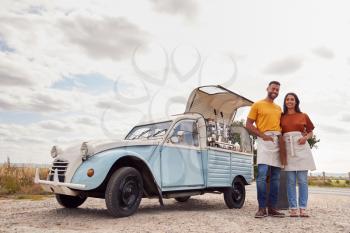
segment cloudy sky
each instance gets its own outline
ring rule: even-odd
[[[121,138],[134,125],[142,121],[161,118],[184,111],[186,100],[192,89],[199,85],[220,84],[255,101],[264,98],[266,85],[271,80],[279,80],[282,84],[277,104],[282,104],[284,93],[295,91],[301,99],[301,109],[308,114],[316,126],[315,133],[321,140],[314,156],[319,171],[350,172],[349,140],[350,132],[350,30],[349,1],[257,1],[151,0],[139,1],[2,1],[0,10],[0,163],[8,157],[14,162],[50,163],[49,151],[52,145],[67,145],[85,140],[104,138]],[[245,118],[247,109],[238,115]]]

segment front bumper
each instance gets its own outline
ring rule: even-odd
[[[40,180],[39,174],[39,170],[37,167],[35,175],[34,182],[34,183],[39,184],[40,184],[42,188],[46,191],[55,193],[60,194],[75,196],[79,195],[79,191],[71,190],[74,189],[83,189],[87,186],[82,184],[67,183],[63,182],[59,182],[58,173],[57,169],[55,169],[53,179],[53,181],[44,180]]]

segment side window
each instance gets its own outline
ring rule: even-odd
[[[172,133],[170,137],[170,142],[173,144],[183,145],[199,147],[199,136],[196,121],[192,120],[182,120],[175,125]]]

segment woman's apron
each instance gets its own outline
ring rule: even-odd
[[[264,164],[277,167],[281,167],[281,165],[279,149],[278,135],[281,135],[281,133],[277,131],[268,131],[263,134],[273,137],[273,142],[271,141],[264,141],[262,138],[258,137],[257,140],[257,164]]]
[[[287,160],[287,164],[284,169],[285,171],[289,171],[316,170],[315,162],[314,161],[310,147],[309,143],[307,142],[303,145],[299,145],[298,141],[302,136],[301,132],[297,131],[292,131],[294,132],[289,132],[284,134],[283,136],[286,144]]]

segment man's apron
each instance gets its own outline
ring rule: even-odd
[[[282,167],[280,158],[279,147],[278,135],[281,135],[281,133],[277,131],[268,131],[263,134],[265,134],[272,137],[274,139],[273,143],[272,141],[264,141],[262,138],[258,137],[257,140],[257,164],[264,164],[277,167]]]
[[[298,139],[302,137],[302,136],[301,132],[297,131],[292,131],[294,132],[289,132],[284,134],[283,136],[285,140],[286,145],[287,159],[287,164],[284,169],[285,171],[289,171],[316,170],[315,162],[314,161],[310,147],[309,143],[306,141],[307,142],[303,145],[298,144]]]

